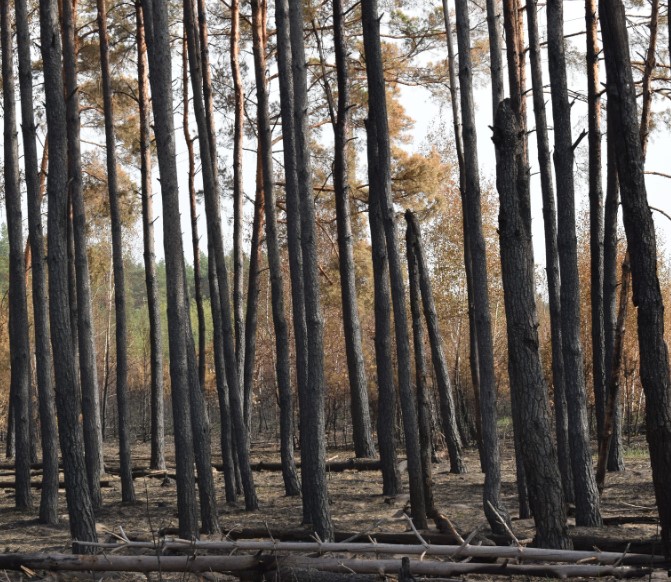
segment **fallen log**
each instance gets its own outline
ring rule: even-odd
[[[344,460],[332,460],[326,462],[326,472],[343,472],[348,470],[363,471],[377,471],[381,470],[381,464],[379,460],[375,459],[365,459],[352,458]],[[251,467],[253,471],[281,471],[282,467],[280,462],[274,462],[260,461],[262,462],[252,463]],[[214,464],[213,467],[220,471],[223,471],[223,464]],[[297,459],[295,467],[300,468],[301,464]]]
[[[112,487],[115,483],[119,483],[120,479],[113,477],[108,478],[104,478],[100,480],[100,486],[104,488]],[[0,480],[0,489],[16,489],[16,480]],[[42,480],[37,480],[33,479],[31,482],[31,488],[40,489],[42,488]],[[65,483],[63,480],[59,480],[59,488],[65,488]]]
[[[80,542],[82,546],[90,546],[107,551],[116,551],[120,549],[159,549],[165,552],[173,551],[260,552],[298,553],[323,554],[327,553],[417,555],[457,558],[478,558],[513,559],[519,562],[526,561],[603,564],[642,565],[666,564],[664,556],[612,552],[563,550],[510,546],[484,546],[467,544],[455,545],[446,545],[420,544],[416,539],[414,544],[400,544],[341,542],[299,542],[231,540],[212,541],[208,540],[185,540],[177,539],[164,539],[157,543],[150,541],[132,541],[108,543]]]

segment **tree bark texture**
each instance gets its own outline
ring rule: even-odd
[[[557,183],[563,186],[558,191],[558,251],[561,274],[560,294],[562,325],[562,342],[569,423],[571,427],[569,434],[576,503],[576,524],[586,526],[598,526],[601,522],[598,492],[596,488],[589,441],[583,353],[580,336],[580,307],[575,212],[574,177],[573,173],[574,153],[571,132],[570,108],[567,84],[562,2],[558,0],[548,0],[547,7],[549,65],[555,140],[554,160]]]
[[[497,187],[500,199],[499,227],[500,249],[508,334],[509,373],[514,412],[515,430],[519,435],[530,504],[536,525],[536,545],[543,547],[570,548],[561,480],[558,468],[556,451],[551,434],[546,385],[540,359],[535,294],[533,253],[529,215],[529,197],[526,179],[520,180],[519,171],[525,167],[521,127],[511,101],[505,99],[499,107],[494,130],[494,142],[499,152],[497,166]]]
[[[19,161],[15,93],[13,35],[9,2],[4,2],[0,7],[0,29],[2,56],[3,119],[4,123],[4,192],[9,243],[9,330],[11,373],[10,386],[10,405],[13,411],[15,440],[16,444],[15,465],[16,475],[15,504],[18,509],[27,509],[33,506],[30,484],[30,369],[30,346],[26,290],[21,198],[19,179]]]
[[[41,54],[44,70],[47,123],[50,142],[49,172],[47,186],[48,210],[48,221],[50,328],[54,360],[60,363],[55,369],[56,404],[58,413],[59,435],[66,486],[66,496],[72,539],[80,541],[96,541],[95,523],[87,479],[82,430],[79,421],[80,396],[70,326],[67,254],[67,218],[68,198],[66,106],[64,100],[60,35],[56,1],[45,1],[40,3]]]
[[[472,233],[470,249],[473,272],[473,292],[480,370],[480,401],[483,439],[482,462],[485,472],[485,482],[483,494],[484,512],[493,531],[503,533],[504,529],[495,512],[507,519],[507,514],[500,500],[500,466],[498,442],[496,431],[496,388],[495,384],[492,331],[489,298],[485,241],[482,230],[481,204],[474,107],[472,85],[472,69],[468,7],[466,0],[456,0],[456,15],[459,61],[460,97],[462,112],[463,141],[465,160],[465,179],[464,212],[467,218],[468,229]],[[488,502],[495,508],[496,512],[492,511]]]
[[[151,442],[150,467],[154,469],[165,469],[164,400],[163,348],[160,309],[156,276],[156,264],[154,234],[153,196],[151,180],[152,159],[150,145],[151,136],[148,68],[143,9],[140,0],[136,0],[136,14],[137,32],[136,39],[138,50],[138,82],[140,125],[141,185],[145,279],[149,319],[151,374]]]
[[[123,248],[116,161],[116,139],[114,125],[114,114],[109,56],[109,41],[107,29],[107,12],[105,0],[97,0],[98,26],[100,45],[101,75],[103,96],[106,145],[107,175],[112,238],[116,334],[116,382],[119,442],[119,456],[121,471],[122,502],[135,502],[135,494],[132,473],[130,422],[128,376],[127,331],[125,289],[125,278],[123,260]]]
[[[161,182],[166,268],[171,386],[177,472],[177,499],[180,537],[190,538],[198,535],[196,512],[196,501],[193,439],[188,391],[189,377],[185,328],[188,323],[186,298],[184,292],[185,271],[179,207],[177,169],[175,162],[175,151],[170,46],[166,7],[163,0],[143,0],[147,46],[154,118],[154,126]]]
[[[429,270],[422,243],[420,228],[417,219],[410,211],[406,211],[405,217],[409,228],[412,232],[412,243],[417,267],[424,315],[428,332],[434,371],[439,395],[443,430],[446,439],[450,460],[450,472],[457,474],[464,473],[466,469],[462,459],[461,442],[457,426],[455,409],[447,362],[443,348],[443,342],[438,323],[438,317],[429,275]]]
[[[565,497],[567,501],[574,501],[574,489],[568,437],[568,421],[561,333],[560,279],[557,240],[556,210],[546,112],[541,60],[541,51],[537,20],[538,8],[538,0],[529,0],[526,11],[529,41],[529,57],[531,69],[534,114],[536,126],[535,130],[537,142],[538,158],[542,194],[546,268],[550,317],[552,353],[552,370],[557,450]]]
[[[647,201],[644,172],[644,153],[641,142],[635,91],[632,75],[624,8],[620,1],[604,0],[600,4],[600,15],[607,71],[607,84],[609,109],[613,114],[618,131],[613,134],[619,175],[625,229],[631,259],[633,298],[637,311],[640,354],[640,375],[646,398],[646,424],[656,498],[659,512],[664,552],[667,557],[671,556],[671,435],[671,392],[667,346],[664,340],[664,309],[657,272],[657,255],[654,225]]]
[[[66,101],[68,148],[68,187],[72,206],[75,259],[77,318],[82,399],[82,408],[84,423],[84,440],[86,452],[86,464],[92,503],[96,509],[102,502],[99,481],[104,468],[104,461],[102,451],[102,428],[100,416],[100,401],[96,365],[96,349],[93,329],[90,278],[87,250],[87,223],[82,188],[79,92],[76,65],[77,53],[75,36],[76,16],[73,1],[63,1],[62,6],[63,54],[63,65]]]
[[[43,471],[39,518],[41,523],[52,524],[58,523],[58,453],[56,436],[57,428],[53,374],[52,368],[53,364],[50,343],[48,303],[46,281],[46,259],[41,215],[43,192],[38,173],[36,139],[36,126],[34,121],[31,46],[26,0],[15,0],[17,48],[21,105],[24,162],[27,196],[29,239],[32,257],[32,288],[35,342],[35,354],[41,436]],[[48,160],[48,137],[44,144],[43,163]]]
[[[272,155],[272,129],[270,121],[268,88],[266,78],[266,8],[265,0],[252,0],[252,32],[257,101],[257,120],[265,199],[266,223],[265,221],[266,243],[270,277],[273,320],[275,335],[276,361],[276,372],[279,395],[280,417],[280,451],[283,468],[282,472],[286,495],[291,496],[300,495],[300,486],[296,472],[293,448],[293,412],[288,327],[286,319],[284,300],[284,285],[282,271],[282,262],[278,240],[273,160]]]

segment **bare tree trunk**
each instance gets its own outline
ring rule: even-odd
[[[98,19],[105,123],[107,170],[112,239],[115,305],[116,337],[116,383],[119,429],[119,457],[121,470],[122,502],[135,502],[135,493],[133,484],[130,439],[130,418],[128,396],[128,369],[126,307],[124,281],[123,251],[116,164],[116,140],[114,128],[114,116],[109,59],[109,42],[107,30],[107,14],[105,0],[97,0]]]
[[[555,139],[554,163],[557,182],[563,186],[558,191],[558,250],[561,273],[560,295],[562,324],[562,340],[570,431],[569,440],[574,481],[576,506],[576,524],[586,526],[597,526],[601,524],[599,498],[594,476],[589,442],[583,355],[580,334],[580,309],[573,170],[574,152],[571,134],[570,106],[568,96],[563,28],[563,9],[561,0],[548,0],[547,7],[548,31],[548,52]]]
[[[518,172],[527,170],[521,132],[514,105],[506,99],[499,107],[494,130],[494,143],[499,151],[497,165],[497,187],[500,198],[499,231],[502,272],[508,334],[509,371],[515,431],[519,436],[531,509],[535,518],[536,532],[535,544],[541,547],[571,548],[566,524],[566,514],[556,452],[551,436],[546,385],[540,359],[535,295],[533,250],[531,238],[530,204],[527,175],[521,177]]]
[[[151,369],[151,450],[150,467],[154,469],[165,469],[164,404],[163,349],[160,310],[156,277],[156,266],[154,246],[154,237],[153,196],[151,180],[150,120],[149,83],[147,67],[147,49],[145,39],[144,16],[140,0],[136,0],[137,41],[138,53],[138,83],[140,118],[141,184],[142,200],[144,258],[150,333]]]
[[[466,276],[468,309],[469,333],[469,357],[470,369],[476,408],[475,415],[478,447],[481,461],[481,470],[485,470],[482,460],[482,426],[480,406],[480,385],[477,331],[475,320],[473,292],[473,282],[470,235],[465,214],[462,210],[462,218],[464,245],[464,259]],[[457,83],[456,78],[456,70],[451,27],[447,0],[443,0],[443,8],[448,54],[448,68],[450,83],[450,100],[452,109],[453,129],[459,169],[459,184],[463,210],[464,207],[464,196],[466,191],[465,178],[465,165]],[[492,64],[493,93],[498,94],[495,87],[494,64]],[[487,8],[495,3],[490,0]]]
[[[99,392],[96,365],[96,349],[93,329],[90,278],[87,249],[87,222],[82,190],[79,91],[76,66],[77,52],[75,38],[75,12],[73,0],[66,0],[62,2],[63,62],[66,102],[68,147],[68,185],[73,211],[73,229],[75,248],[76,286],[78,333],[84,431],[84,441],[86,452],[86,465],[91,498],[94,508],[101,507],[100,477],[105,468],[102,450],[102,429],[100,415]]]
[[[472,85],[472,73],[469,18],[467,0],[456,0],[456,18],[458,43],[460,88],[462,113],[463,142],[465,158],[465,183],[464,210],[469,230],[472,234],[470,249],[473,272],[474,308],[477,332],[480,373],[480,400],[483,440],[482,463],[485,469],[485,482],[483,494],[484,512],[493,531],[502,533],[506,530],[499,521],[496,512],[507,520],[507,513],[500,500],[500,467],[498,441],[496,430],[496,392],[494,372],[493,346],[487,272],[486,249],[482,228],[477,143]],[[497,510],[492,512],[490,504]]]
[[[529,54],[531,69],[534,115],[535,115],[538,158],[543,204],[543,214],[546,268],[550,314],[552,355],[552,370],[557,447],[560,470],[566,501],[574,501],[574,489],[568,438],[568,423],[561,332],[560,280],[557,241],[556,211],[546,113],[541,61],[541,53],[537,19],[538,9],[538,0],[529,0],[526,9],[529,40]]]
[[[171,386],[177,475],[177,499],[180,537],[190,538],[198,535],[196,508],[193,438],[188,390],[189,376],[185,328],[189,323],[186,299],[184,292],[185,270],[179,207],[177,170],[175,160],[173,104],[171,85],[171,62],[167,13],[164,0],[143,0],[146,39],[149,58],[149,67],[154,118],[154,125],[161,182],[163,204],[164,242],[166,265]]]
[[[47,122],[50,144],[49,170],[47,188],[48,206],[48,221],[50,328],[54,360],[60,363],[55,367],[56,403],[58,412],[59,434],[66,485],[66,493],[70,530],[73,539],[79,541],[96,541],[95,521],[86,476],[86,465],[82,431],[79,422],[80,406],[78,381],[71,335],[68,294],[67,249],[67,146],[66,111],[61,63],[61,49],[57,7],[56,2],[45,0],[40,5],[41,52],[44,74]],[[75,551],[91,551],[86,548],[74,547]]]
[[[408,210],[405,215],[408,226],[412,231],[412,242],[416,261],[424,313],[428,332],[434,369],[439,395],[444,432],[450,458],[451,472],[458,474],[466,472],[461,455],[461,442],[457,426],[455,409],[447,363],[444,353],[442,337],[438,325],[438,317],[436,309],[427,265],[421,238],[420,227],[415,216]]]
[[[280,450],[285,491],[288,496],[300,496],[300,486],[296,472],[293,448],[293,437],[292,396],[289,345],[289,337],[284,304],[284,287],[277,229],[276,206],[274,188],[274,174],[272,152],[272,128],[270,123],[268,90],[265,76],[266,72],[266,6],[263,0],[252,0],[252,30],[257,102],[257,118],[259,141],[259,151],[261,156],[266,217],[266,243],[270,276],[273,318],[276,348],[276,371],[279,395],[280,417]]]
[[[288,19],[283,23],[289,27],[291,46],[291,69],[293,80],[293,107],[295,146],[295,158],[301,242],[307,354],[307,370],[303,392],[305,397],[300,399],[301,411],[301,443],[304,513],[310,516],[312,526],[321,539],[332,539],[333,529],[328,501],[325,466],[324,417],[323,322],[319,287],[311,161],[308,140],[308,130],[307,67],[305,55],[303,31],[303,5],[297,0],[290,0],[289,5]]]
[[[409,289],[412,321],[415,367],[416,387],[418,406],[418,422],[420,442],[422,478],[427,515],[431,517],[436,514],[432,488],[431,427],[431,422],[427,391],[427,374],[425,358],[424,337],[422,325],[422,312],[419,270],[414,246],[415,234],[408,214],[406,214],[407,223],[406,236],[406,243]]]
[[[619,131],[613,134],[617,158],[625,227],[631,260],[634,304],[638,311],[638,333],[640,352],[640,375],[646,398],[646,424],[656,498],[659,512],[664,552],[667,557],[671,556],[671,432],[670,384],[668,350],[664,338],[663,302],[657,272],[657,255],[654,224],[647,201],[644,172],[644,153],[637,114],[636,95],[632,75],[624,8],[621,2],[614,0],[604,0],[600,5],[600,15],[607,70],[609,106]]]
[[[365,0],[362,4],[362,17],[368,86],[368,139],[376,144],[373,168],[369,167],[369,188],[378,199],[384,229],[389,267],[396,344],[399,391],[408,464],[409,485],[412,513],[416,526],[420,528],[426,528],[426,511],[423,493],[416,404],[410,383],[410,359],[404,286],[399,253],[396,240],[396,229],[391,188],[391,159],[386,102],[379,31],[379,20],[376,0]]]
[[[41,523],[54,524],[58,522],[58,453],[56,437],[57,431],[53,374],[52,370],[53,362],[50,345],[44,242],[41,211],[43,192],[38,174],[36,142],[36,126],[34,121],[31,46],[26,0],[15,0],[17,41],[24,161],[27,195],[29,240],[32,254],[32,289],[34,320],[35,348],[43,469],[39,519]],[[42,161],[45,178],[48,156],[48,136],[45,140]]]
[[[25,278],[25,268],[21,200],[19,181],[19,161],[15,96],[13,36],[9,3],[4,1],[0,7],[2,47],[2,72],[4,139],[4,188],[9,244],[9,331],[11,367],[10,404],[13,410],[15,440],[16,444],[15,465],[16,475],[15,504],[18,509],[32,508],[32,498],[30,482],[30,345]]]

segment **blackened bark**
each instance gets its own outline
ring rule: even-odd
[[[33,506],[30,482],[30,347],[27,302],[25,282],[25,269],[21,198],[19,182],[19,161],[15,93],[13,36],[9,2],[3,2],[0,8],[0,34],[1,38],[4,139],[4,189],[9,245],[9,332],[11,369],[10,392],[10,402],[13,412],[16,449],[15,460],[16,481],[15,494],[15,504],[18,509],[27,509]]]
[[[244,378],[245,338],[243,290],[244,283],[243,268],[244,264],[242,244],[243,232],[243,205],[244,201],[243,178],[244,96],[239,54],[240,50],[240,11],[239,0],[232,0],[230,8],[231,21],[230,42],[230,56],[234,95],[233,173],[233,207],[234,211],[233,226],[233,248],[234,274],[233,293],[235,328],[236,354],[240,378]],[[244,414],[248,430],[250,429],[251,409],[251,393],[247,392],[248,387],[251,391],[251,384],[244,383]]]
[[[185,328],[189,323],[186,299],[184,292],[185,269],[180,219],[177,171],[175,160],[175,151],[170,46],[166,7],[163,0],[143,0],[146,40],[149,58],[149,66],[156,142],[162,191],[167,290],[171,386],[177,474],[177,499],[180,537],[187,539],[198,536],[194,466],[193,437],[191,427],[190,405],[188,393],[189,377]]]
[[[469,363],[475,403],[475,416],[478,448],[480,453],[481,465],[481,470],[485,470],[482,461],[482,427],[480,407],[480,386],[477,335],[474,310],[472,268],[470,245],[470,233],[468,229],[466,215],[462,211],[462,220],[464,247],[464,260],[466,276],[469,330]],[[442,0],[448,55],[448,69],[450,84],[450,96],[455,144],[459,169],[459,185],[462,202],[462,209],[464,208],[465,180],[465,165],[457,84],[455,58],[449,12],[447,0]],[[493,87],[493,93],[498,94],[498,89]],[[491,79],[495,78],[493,66]]]
[[[590,277],[592,356],[593,382],[597,425],[597,437],[602,437],[606,403],[605,390],[605,361],[603,278],[604,278],[603,253],[604,237],[603,194],[601,174],[602,170],[601,126],[601,101],[599,75],[599,48],[597,34],[597,0],[585,0],[586,37],[587,43],[586,57],[588,88],[587,100],[588,104],[588,151],[590,238]]]
[[[540,360],[534,278],[534,265],[529,214],[529,197],[526,178],[520,179],[518,172],[525,167],[521,127],[510,101],[505,99],[499,107],[494,130],[494,143],[499,151],[497,165],[497,187],[500,199],[499,230],[502,274],[508,334],[509,371],[514,411],[515,432],[519,433],[530,502],[537,529],[535,544],[542,547],[571,548],[566,523],[566,515],[556,453],[551,434],[546,385]]]
[[[76,66],[75,17],[73,1],[67,0],[62,2],[63,64],[66,102],[68,150],[68,186],[73,212],[73,229],[75,254],[77,318],[84,432],[84,441],[86,452],[86,466],[93,507],[98,508],[102,503],[102,495],[100,489],[100,476],[104,469],[104,462],[102,450],[102,428],[100,416],[100,403],[96,364],[96,349],[93,329],[90,278],[87,250],[87,223],[82,188],[79,91]]]
[[[332,113],[334,132],[334,149],[333,178],[335,193],[338,238],[339,266],[343,311],[343,322],[350,388],[351,406],[355,455],[359,458],[373,457],[375,453],[368,399],[368,385],[365,368],[361,335],[361,328],[357,303],[352,230],[350,212],[350,193],[347,149],[350,111],[347,63],[347,50],[345,42],[345,26],[342,0],[333,0],[334,47],[337,77],[337,112]]]
[[[396,236],[395,216],[391,188],[391,155],[386,103],[385,82],[383,75],[377,0],[364,0],[362,4],[362,17],[368,86],[368,139],[377,142],[374,168],[369,168],[369,185],[378,198],[384,229],[388,260],[396,344],[398,382],[408,465],[409,486],[412,515],[417,527],[426,528],[426,511],[422,484],[416,402],[411,388],[410,373],[410,357],[404,282]]]
[[[391,305],[389,285],[389,271],[387,253],[378,194],[372,183],[369,189],[369,220],[374,282],[375,342],[378,395],[378,405],[377,428],[383,480],[383,495],[396,495],[402,491],[401,478],[397,468],[396,455],[395,426],[397,411],[396,394],[394,386],[393,369],[391,317]],[[370,121],[367,121],[367,132],[369,137],[367,143],[368,168],[374,167],[377,159],[376,141],[370,137],[375,130]]]
[[[154,242],[153,194],[151,180],[151,170],[152,162],[150,144],[151,137],[150,120],[149,82],[143,11],[140,0],[135,0],[137,32],[136,39],[138,50],[138,81],[140,129],[141,184],[144,259],[150,332],[151,388],[151,442],[150,465],[151,469],[165,469],[164,401],[163,347],[160,310],[156,277],[156,264]]]
[[[614,132],[618,130],[613,126],[614,122],[613,112],[607,111],[607,181],[605,205],[604,232],[604,325],[606,385],[611,386],[613,382],[612,374],[614,369],[613,365],[614,351],[617,323],[617,274],[619,187],[614,147]],[[615,404],[611,442],[607,465],[608,471],[621,471],[625,470],[622,442],[622,432],[621,411],[619,402]],[[608,406],[614,404],[607,402]]]
[[[300,489],[295,466],[293,447],[293,412],[289,346],[289,337],[284,304],[284,286],[277,228],[276,207],[274,188],[274,174],[272,152],[272,129],[270,121],[268,88],[265,76],[266,72],[266,25],[264,0],[252,0],[252,32],[257,101],[257,120],[265,199],[266,221],[266,243],[270,276],[272,309],[275,334],[276,360],[276,371],[279,395],[280,419],[280,450],[285,493],[289,496],[300,495]]]
[[[492,107],[493,111],[492,120],[496,117],[499,103],[504,99],[504,90],[503,67],[502,46],[503,42],[502,35],[502,18],[500,4],[500,0],[487,0],[486,4],[490,57],[490,74],[492,81]]]
[[[493,346],[487,272],[486,249],[482,226],[477,142],[472,85],[472,69],[468,7],[466,0],[456,0],[456,19],[458,40],[460,91],[462,111],[463,142],[465,158],[465,181],[464,210],[469,230],[472,234],[470,249],[473,272],[474,308],[477,332],[480,373],[480,401],[483,439],[482,462],[485,472],[485,482],[483,494],[484,510],[492,530],[501,533],[505,531],[496,513],[508,520],[507,514],[500,500],[500,467],[498,441],[496,430],[496,390],[494,372]],[[491,510],[489,503],[495,508],[496,512]]]
[[[618,132],[613,134],[619,175],[625,229],[631,259],[633,295],[638,314],[638,333],[640,352],[640,375],[646,398],[646,424],[655,492],[660,518],[663,548],[666,556],[671,556],[671,434],[671,383],[669,375],[668,349],[664,339],[663,303],[657,272],[657,255],[654,225],[647,199],[644,171],[644,154],[639,133],[640,131],[623,3],[613,0],[603,0],[600,4],[600,15],[607,71],[607,84],[609,108],[613,113]]]
[[[128,372],[127,333],[122,236],[116,161],[116,140],[114,126],[114,115],[109,58],[109,42],[107,28],[106,0],[97,0],[98,26],[100,45],[101,71],[104,109],[106,144],[107,173],[112,239],[116,333],[116,383],[119,439],[119,457],[121,472],[122,502],[135,502],[135,493],[133,484],[130,439],[130,415],[128,397]]]
[[[19,81],[21,100],[22,130],[28,213],[28,228],[32,258],[32,284],[37,382],[41,436],[43,472],[39,516],[40,523],[53,524],[58,523],[58,453],[56,435],[57,430],[52,366],[53,362],[50,345],[49,321],[46,284],[45,251],[42,223],[41,203],[43,198],[43,191],[37,165],[36,126],[34,121],[31,46],[26,0],[15,0]],[[48,137],[45,141],[42,163],[46,163],[48,156]]]
[[[562,324],[562,343],[565,369],[565,381],[570,429],[569,440],[574,481],[576,508],[576,524],[586,526],[599,526],[601,522],[598,492],[596,488],[589,441],[583,354],[580,335],[580,320],[579,276],[577,262],[577,248],[573,165],[574,159],[565,59],[565,43],[563,35],[563,6],[560,0],[548,0],[547,7],[549,65],[555,140],[554,160],[557,183],[563,186],[558,191],[558,248],[561,277],[560,295]]]
[[[79,390],[70,325],[67,261],[67,209],[68,205],[67,184],[67,145],[66,112],[61,62],[61,45],[56,1],[40,2],[41,52],[44,72],[47,124],[50,143],[49,171],[47,184],[48,220],[50,327],[54,360],[60,363],[55,368],[56,404],[58,412],[59,436],[63,462],[70,530],[73,540],[80,541],[97,541],[93,511],[88,487],[82,430],[79,421]],[[73,549],[87,551],[86,547]]]
[[[568,421],[561,333],[560,279],[557,240],[556,210],[544,93],[543,90],[542,61],[537,19],[538,9],[538,0],[528,0],[526,9],[529,41],[529,57],[531,69],[534,114],[535,118],[539,169],[542,195],[546,269],[551,330],[552,370],[556,436],[559,467],[562,478],[565,499],[570,502],[575,498],[568,437]]]
[[[461,455],[461,441],[457,426],[455,409],[447,362],[443,349],[442,335],[438,325],[438,317],[429,276],[429,271],[422,243],[420,228],[416,217],[408,210],[405,215],[408,227],[412,232],[412,241],[417,268],[424,314],[428,332],[434,370],[439,396],[443,429],[447,444],[450,460],[450,472],[460,474],[466,471]]]
[[[406,232],[406,247],[408,270],[408,280],[412,322],[415,368],[416,388],[418,407],[418,422],[420,443],[422,474],[422,478],[427,515],[432,516],[437,512],[434,503],[432,484],[432,464],[431,453],[432,445],[430,412],[427,391],[427,376],[423,329],[422,324],[422,312],[420,282],[420,278],[414,245],[415,235],[407,213],[408,222]]]

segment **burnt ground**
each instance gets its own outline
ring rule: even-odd
[[[407,498],[388,500],[381,495],[381,475],[373,471],[330,472],[328,479],[333,520],[336,529],[359,532],[406,531],[408,523],[400,514]],[[132,505],[120,503],[120,483],[115,481],[103,489],[104,506],[97,516],[98,529],[103,540],[121,528],[130,536],[149,538],[163,528],[177,527],[175,482],[163,483],[160,479],[144,477],[135,480],[138,502]],[[220,499],[219,520],[223,534],[239,528],[299,528],[301,519],[301,500],[284,496],[281,473],[269,471],[259,471],[254,474],[261,509],[252,513],[245,512],[243,501],[232,507],[223,501],[223,474],[215,475]],[[70,542],[64,494],[60,492],[61,525],[47,526],[36,523],[37,511],[19,512],[13,508],[13,488],[0,489],[0,549],[4,552],[69,552]],[[467,533],[485,523],[481,506],[483,479],[476,450],[468,449],[465,456],[468,473],[461,475],[449,474],[449,462],[443,460],[434,466],[434,494],[437,508],[451,520],[460,531]],[[645,441],[638,438],[627,450],[625,472],[608,474],[603,500],[603,517],[656,517],[650,467]],[[502,441],[502,500],[512,516],[518,514],[512,443],[506,438]],[[658,532],[658,525],[624,523],[595,530],[580,529],[580,533],[623,540],[648,538]],[[277,448],[256,443],[252,452],[252,461],[278,461]],[[514,519],[512,528],[520,541],[533,538],[533,521]],[[148,444],[136,444],[133,448],[134,466],[148,465]],[[331,450],[328,459],[345,460],[352,456],[351,450]],[[117,456],[114,448],[108,445],[106,452],[111,466]],[[141,575],[128,574],[123,579],[145,578]],[[7,470],[0,481],[12,480]],[[34,490],[36,508],[39,503],[39,492]],[[168,465],[174,467],[174,457],[168,456]],[[107,574],[102,577],[119,579],[118,575]]]

